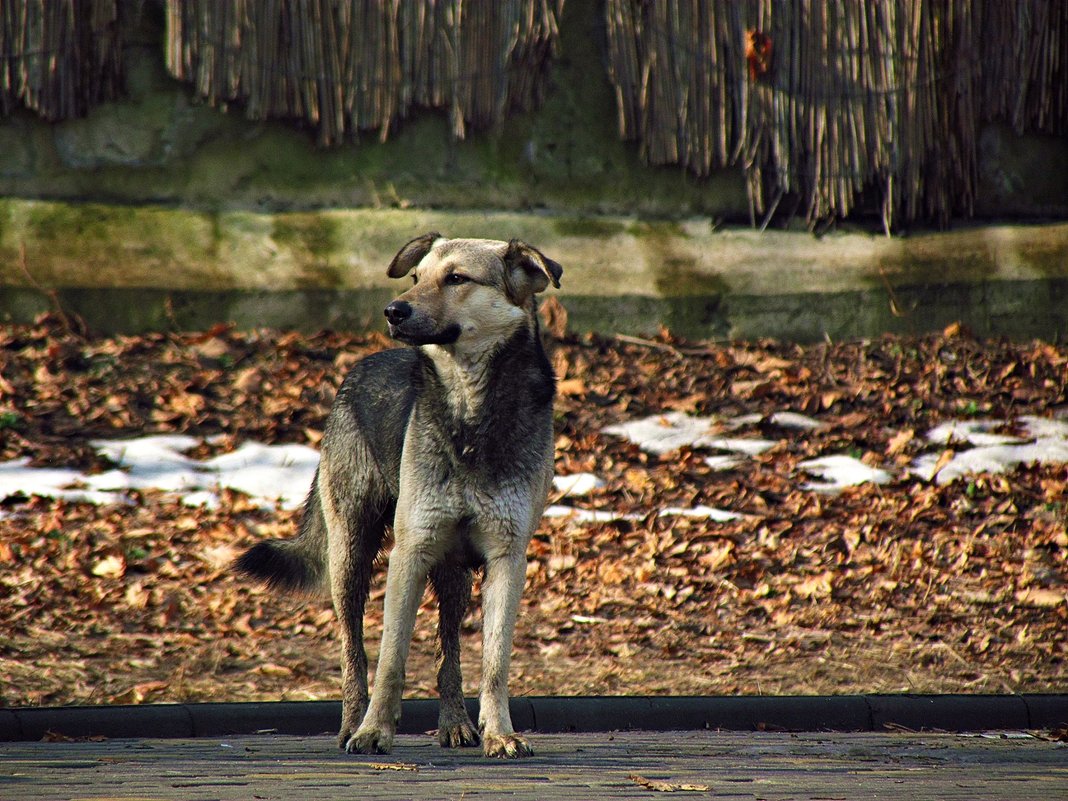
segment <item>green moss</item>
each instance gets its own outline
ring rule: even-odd
[[[624,224],[618,221],[586,217],[567,217],[554,220],[554,229],[556,233],[562,236],[591,237],[598,237],[607,238],[625,233],[628,229]]]
[[[652,241],[657,239],[664,240],[675,237],[687,238],[689,235],[679,223],[667,221],[652,221],[643,220],[630,223],[626,228],[626,232],[632,236],[647,241]]]
[[[276,244],[300,250],[315,258],[326,259],[334,252],[338,245],[337,224],[326,215],[315,213],[296,213],[280,215],[274,218],[271,237]]]
[[[29,210],[26,221],[28,230],[36,240],[42,243],[66,243],[75,240],[99,242],[110,240],[114,234],[114,226],[131,223],[137,212],[134,208],[88,204],[72,204],[48,203],[34,205]]]

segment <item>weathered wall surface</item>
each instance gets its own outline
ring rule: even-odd
[[[101,330],[193,329],[226,319],[244,327],[267,325],[306,328],[381,328],[383,306],[402,288],[384,272],[400,244],[425,231],[489,238],[518,237],[535,244],[565,266],[561,297],[576,328],[650,335],[663,325],[692,338],[776,336],[798,340],[868,336],[884,331],[918,334],[960,320],[979,333],[1055,338],[1068,336],[1068,224],[978,227],[895,239],[864,232],[838,232],[818,238],[803,232],[719,230],[705,218],[653,222],[636,217],[389,209],[282,212],[189,210],[40,201],[0,200],[0,318],[27,320],[58,302]]]
[[[386,145],[370,140],[327,150],[315,149],[312,135],[281,122],[252,124],[237,110],[224,112],[195,103],[188,89],[165,75],[151,3],[130,46],[128,98],[96,108],[84,119],[49,125],[25,112],[0,122],[0,318],[25,319],[53,304],[48,291],[99,327],[122,330],[198,325],[225,318],[244,324],[378,327],[381,304],[394,291],[380,273],[400,243],[431,228],[455,235],[526,238],[560,260],[567,270],[563,298],[577,327],[649,333],[662,323],[694,336],[776,335],[802,339],[868,335],[884,330],[926,330],[960,318],[982,333],[1065,337],[1068,234],[1062,225],[978,228],[892,240],[859,232],[815,238],[804,232],[719,231],[721,221],[742,225],[750,218],[743,177],[731,170],[701,181],[676,168],[645,168],[631,145],[618,140],[615,104],[601,62],[599,18],[594,0],[567,0],[554,86],[542,108],[460,142],[451,139],[446,119],[430,112],[406,123]],[[1068,147],[1062,139],[1018,136],[994,125],[982,135],[982,214],[992,218],[1068,218]]]

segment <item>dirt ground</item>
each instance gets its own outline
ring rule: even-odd
[[[586,497],[552,500],[625,515],[601,524],[547,518],[533,542],[513,664],[512,691],[516,695],[1064,691],[1068,634],[1067,465],[1025,465],[1004,474],[979,473],[944,485],[903,472],[919,454],[933,452],[946,462],[958,444],[931,445],[924,433],[945,420],[998,418],[1009,433],[1023,414],[1055,419],[1068,414],[1068,349],[1063,345],[976,340],[955,327],[937,336],[798,346],[771,342],[702,343],[570,335],[557,316],[550,345],[560,381],[557,415],[557,473],[595,472],[606,484]],[[338,698],[338,642],[332,612],[324,599],[280,597],[232,577],[227,566],[241,549],[262,538],[290,536],[298,513],[261,508],[232,492],[217,509],[189,508],[164,492],[134,492],[135,505],[97,506],[15,495],[0,505],[0,705]],[[223,436],[200,450],[226,451],[245,441],[315,443],[345,369],[364,354],[392,345],[382,337],[228,330],[104,338],[85,334],[70,320],[47,316],[33,326],[0,326],[0,461],[29,456],[34,464],[102,471],[112,466],[90,445],[94,438],[175,432]],[[724,471],[705,461],[716,449],[685,447],[657,456],[603,430],[605,425],[678,410],[723,421],[756,414],[740,433],[776,441],[774,447]],[[842,452],[893,474],[888,484],[862,484],[831,495],[807,489],[802,460]],[[434,695],[434,609],[426,599],[408,669],[408,696]],[[480,643],[477,601],[464,626],[465,686],[476,692]],[[702,505],[741,514],[729,521],[657,514],[667,508]],[[382,577],[378,574],[367,626],[373,662],[381,620]],[[783,410],[804,413],[822,425],[806,431],[780,426],[770,416]]]

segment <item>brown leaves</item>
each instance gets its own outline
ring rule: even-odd
[[[982,342],[960,335],[801,347],[768,342],[689,346],[664,333],[652,340],[569,337],[556,323],[553,363],[560,377],[555,458],[559,474],[593,472],[606,482],[576,504],[629,516],[606,524],[546,520],[531,545],[527,590],[517,636],[513,686],[521,694],[933,691],[1043,691],[1057,688],[1068,643],[1068,540],[1064,466],[1031,467],[943,486],[909,478],[823,497],[799,488],[798,463],[829,453],[848,452],[895,474],[917,454],[936,452],[924,435],[936,423],[964,415],[1052,414],[1067,407],[1068,350],[1044,343]],[[340,682],[336,625],[327,600],[280,597],[230,575],[233,555],[257,539],[292,536],[297,515],[262,511],[237,494],[226,494],[219,510],[188,509],[148,491],[134,507],[95,507],[37,499],[4,501],[0,555],[0,667],[7,704],[336,697]],[[76,337],[46,318],[34,327],[0,327],[0,459],[28,456],[43,465],[106,469],[88,441],[106,435],[178,431],[225,435],[196,456],[236,448],[243,440],[315,442],[344,371],[369,352],[389,345],[382,337],[237,332],[223,326],[202,333],[97,339]],[[715,449],[680,449],[658,458],[600,431],[606,425],[670,410],[752,421],[723,435],[774,439],[776,447],[717,472],[705,462]],[[433,614],[423,613],[409,670],[415,692],[433,692]],[[465,673],[471,693],[478,675],[478,615],[465,623]],[[730,522],[656,514],[660,509],[703,505],[744,515]],[[806,432],[777,425],[773,414],[786,410],[811,414],[824,425]],[[381,622],[381,575],[377,575],[366,625],[373,651]]]

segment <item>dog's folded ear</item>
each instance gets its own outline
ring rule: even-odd
[[[558,289],[563,270],[560,264],[547,257],[535,248],[517,239],[511,239],[503,258],[505,266],[505,279],[506,289],[511,300],[518,305],[526,301],[531,295],[544,291],[550,283]]]
[[[394,257],[389,266],[387,272],[388,276],[392,278],[401,278],[413,269],[429,252],[436,241],[443,237],[437,232],[430,232],[410,241],[402,247]]]

